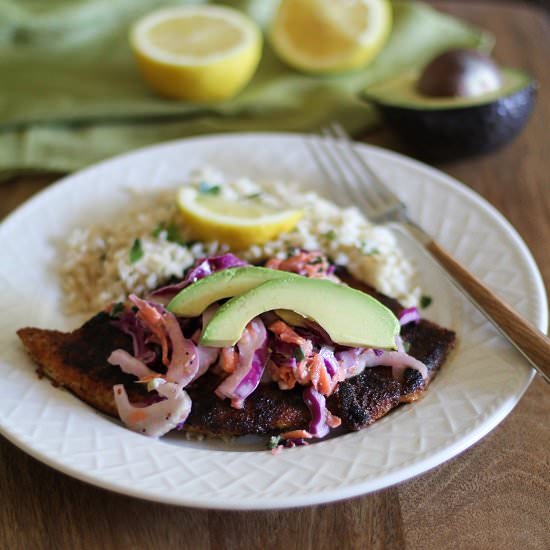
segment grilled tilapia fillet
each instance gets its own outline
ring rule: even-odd
[[[143,402],[149,399],[143,384],[136,383],[135,377],[124,373],[117,367],[109,364],[106,359],[114,349],[121,348],[131,351],[131,339],[113,326],[107,313],[100,313],[71,333],[33,328],[19,329],[18,334],[29,354],[38,365],[38,372],[48,377],[57,385],[65,387],[86,402],[104,413],[117,417],[112,388],[115,384],[125,384],[131,402]],[[340,383],[338,391],[328,400],[328,408],[342,419],[344,429],[357,430],[370,424],[386,414],[400,403],[415,400],[421,395],[437,370],[445,360],[454,343],[454,333],[422,319],[418,324],[411,324],[403,328],[403,339],[411,344],[410,353],[425,363],[431,375],[426,383],[417,372],[410,369],[406,371],[403,383],[391,379],[391,370],[383,367],[368,369],[359,376]],[[213,393],[221,378],[209,372],[186,388],[192,400],[192,410],[184,426],[184,430],[209,435],[227,436],[251,434],[274,434],[293,429],[307,428],[311,417],[302,399],[302,389],[297,387],[289,391],[281,391],[274,383],[262,384],[247,398],[243,409],[232,409],[228,400],[222,401]]]

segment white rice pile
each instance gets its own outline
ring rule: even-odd
[[[132,197],[133,207],[108,225],[95,225],[75,230],[64,244],[60,272],[65,298],[65,307],[68,313],[88,313],[102,309],[108,302],[124,300],[130,292],[142,295],[164,283],[172,277],[179,277],[198,258],[225,252],[229,247],[218,243],[193,243],[178,214],[174,189],[147,196],[141,195]],[[278,182],[267,187],[245,178],[230,180],[218,171],[205,170],[190,177],[190,184],[198,186],[203,182],[221,187],[219,196],[238,201],[251,201],[283,208],[302,208],[305,214],[294,230],[263,245],[233,252],[253,264],[272,257],[285,258],[290,248],[299,248],[322,251],[335,263],[346,267],[357,278],[409,306],[417,303],[421,290],[416,286],[413,266],[403,255],[393,234],[387,228],[371,225],[356,208],[342,208],[312,192],[304,192],[289,184]]]

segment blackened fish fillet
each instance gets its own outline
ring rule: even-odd
[[[102,412],[117,417],[112,388],[116,384],[125,384],[131,402],[146,402],[148,398],[146,390],[134,377],[109,364],[106,359],[114,349],[121,348],[131,352],[131,339],[114,327],[106,313],[100,313],[71,333],[33,328],[19,329],[18,334],[29,354],[39,367],[38,371],[48,377],[57,385],[65,387],[86,402]],[[340,383],[338,391],[328,400],[329,410],[342,418],[344,429],[358,430],[374,422],[402,402],[412,401],[420,397],[454,345],[455,334],[423,319],[417,324],[411,324],[403,328],[403,339],[410,344],[410,353],[427,365],[430,375],[426,383],[416,371],[407,368],[403,383],[391,379],[391,369],[383,367],[368,369],[359,376]],[[290,430],[309,427],[310,415],[302,399],[302,387],[288,391],[281,391],[274,383],[262,384],[247,398],[243,409],[232,409],[228,400],[221,400],[215,396],[214,390],[221,380],[213,373],[209,372],[186,388],[193,402],[191,413],[184,426],[185,430],[208,435],[227,436],[253,434],[274,434]],[[393,307],[401,308],[396,301]]]
[[[65,387],[81,399],[104,413],[118,417],[112,389],[115,384],[124,384],[128,392],[130,401],[144,401],[147,397],[147,392],[143,385],[135,383],[136,378],[109,364],[107,358],[114,349],[123,348],[130,352],[131,346],[130,338],[111,325],[109,316],[105,313],[100,313],[88,321],[80,328],[70,333],[32,328],[22,328],[17,332],[31,358],[38,364],[38,374],[47,376],[57,385]]]
[[[57,385],[65,387],[88,404],[109,415],[118,417],[112,389],[115,384],[124,384],[131,402],[147,402],[148,394],[143,384],[136,383],[136,377],[123,373],[119,367],[108,364],[107,359],[113,350],[119,348],[131,351],[131,339],[111,325],[109,316],[105,313],[99,313],[80,328],[70,333],[32,328],[19,329],[18,335],[33,360],[39,365],[38,372],[48,377]],[[301,398],[301,391],[282,392],[275,384],[261,385],[245,402],[245,407],[240,410],[232,408],[228,400],[222,401],[214,395],[214,390],[221,381],[216,375],[208,373],[186,388],[193,402],[192,410],[185,426],[186,430],[204,434],[225,436],[251,434],[271,434],[308,425],[309,413]]]

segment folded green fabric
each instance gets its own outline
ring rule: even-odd
[[[168,4],[196,4],[202,2],[151,0],[0,0],[0,178],[27,171],[70,171],[107,157],[156,142],[205,133],[232,131],[312,131],[331,120],[338,120],[352,133],[377,123],[373,108],[358,99],[357,92],[371,84],[393,76],[405,69],[421,65],[438,52],[453,47],[490,48],[491,39],[486,33],[435,11],[425,5],[412,2],[394,2],[394,23],[391,37],[383,51],[371,65],[360,71],[338,76],[308,76],[291,70],[278,60],[267,42],[258,72],[245,90],[232,100],[208,106],[168,100],[155,96],[143,83],[133,62],[127,39],[129,25],[145,12]],[[265,27],[278,0],[236,0],[224,2],[247,12]]]

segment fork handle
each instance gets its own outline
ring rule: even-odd
[[[550,339],[539,330],[513,310],[499,298],[476,277],[452,257],[434,241],[430,240],[426,245],[426,248],[442,267],[447,271],[458,285],[479,307],[503,334],[525,357],[545,380],[550,383]]]

